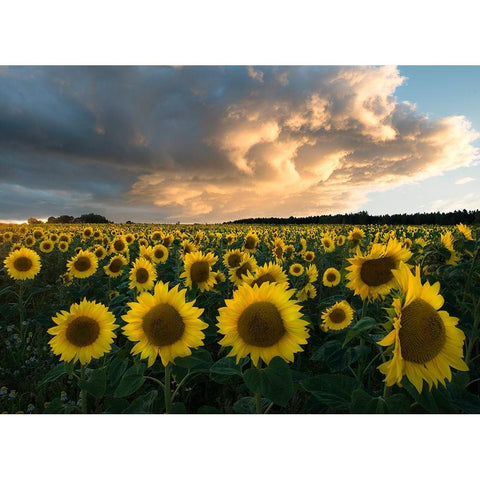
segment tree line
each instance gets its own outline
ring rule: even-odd
[[[371,215],[366,211],[362,211],[354,213],[320,215],[304,217],[262,217],[241,219],[227,222],[224,224],[335,224],[366,225],[366,224],[407,225],[453,225],[461,223],[469,225],[476,224],[480,224],[480,210],[468,210],[464,209],[451,212],[434,212],[428,213]]]

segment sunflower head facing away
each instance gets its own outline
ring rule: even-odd
[[[99,358],[109,351],[116,335],[113,331],[117,328],[114,315],[103,304],[84,299],[80,303],[71,305],[70,311],[62,311],[52,318],[56,325],[48,330],[48,334],[55,335],[49,342],[55,355],[61,355],[60,360],[68,362],[80,360],[82,365],[89,363],[92,358]]]
[[[443,305],[444,299],[439,293],[440,286],[439,281],[432,285],[428,282],[422,285],[420,274],[420,269],[417,265],[414,276],[406,265],[401,264],[399,270],[394,270],[394,274],[400,286],[399,295],[393,299],[393,330],[377,343],[386,347],[393,345],[393,357],[378,367],[385,376],[385,381],[388,387],[395,384],[401,385],[402,379],[405,375],[421,394],[424,379],[430,389],[439,382],[445,385],[445,380],[451,381],[451,367],[461,371],[467,371],[468,367],[463,360],[463,346],[465,335],[462,330],[456,327],[459,318],[452,317],[445,311],[439,310]]]
[[[33,279],[39,272],[41,267],[40,256],[34,251],[24,247],[19,248],[19,249],[11,251],[7,258],[5,259],[4,264],[10,277],[16,280],[22,280]]]
[[[234,291],[233,298],[225,300],[226,306],[219,309],[219,314],[217,318],[219,331],[224,337],[218,342],[223,346],[233,347],[228,356],[237,356],[237,361],[249,355],[255,367],[261,358],[267,365],[274,357],[278,356],[289,362],[293,361],[295,353],[303,351],[302,345],[306,344],[309,336],[307,329],[308,323],[302,319],[301,307],[291,298],[295,290],[287,290],[287,284],[281,284],[266,282],[260,286],[244,284]]]
[[[369,298],[373,300],[388,294],[392,288],[397,284],[392,270],[398,269],[400,262],[407,262],[413,253],[406,249],[395,239],[390,239],[387,245],[377,244],[373,244],[370,253],[364,256],[359,253],[353,258],[348,259],[350,266],[346,268],[349,273],[345,277],[350,281],[346,285],[363,299]]]
[[[80,249],[76,256],[69,261],[67,263],[68,272],[74,277],[79,278],[85,278],[89,277],[95,273],[98,266],[98,262],[97,258],[94,253],[88,250],[84,251]]]
[[[202,345],[205,336],[202,331],[209,325],[199,319],[204,310],[194,306],[194,301],[186,302],[185,295],[186,289],[179,290],[178,285],[169,290],[168,285],[159,281],[155,286],[153,295],[147,292],[140,294],[136,302],[129,303],[130,311],[122,317],[126,324],[123,328],[124,333],[132,342],[136,342],[131,351],[134,355],[140,353],[142,359],[148,358],[148,366],[152,366],[158,355],[164,366],[178,358],[191,355],[191,348],[196,348]]]

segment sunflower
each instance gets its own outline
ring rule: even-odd
[[[304,270],[304,266],[298,263],[295,263],[291,265],[289,269],[289,273],[294,276],[297,277],[303,274]]]
[[[169,255],[167,247],[166,247],[162,244],[158,244],[150,248],[152,248],[152,258],[154,263],[156,264],[161,263],[165,263],[167,260]]]
[[[105,248],[102,246],[100,245],[96,247],[95,248],[93,251],[94,254],[98,260],[101,260],[105,258],[107,254],[107,252]]]
[[[163,236],[161,231],[155,230],[157,231],[152,232],[150,235],[151,240],[156,242],[157,241],[161,241]]]
[[[113,331],[118,327],[115,323],[115,317],[103,304],[84,299],[79,303],[71,305],[70,311],[61,311],[52,319],[57,325],[48,329],[48,333],[54,336],[49,343],[55,355],[61,355],[60,360],[68,362],[80,360],[82,365],[88,364],[92,358],[98,359],[111,350],[111,346],[116,335]]]
[[[162,244],[167,248],[172,244],[174,240],[174,236],[171,234],[167,235],[165,235],[162,240]]]
[[[240,265],[237,267],[229,269],[229,279],[237,286],[243,285],[245,275],[249,272],[253,272],[257,270],[258,267],[255,258],[249,254],[244,252],[242,258]]]
[[[308,299],[312,299],[316,297],[317,293],[315,286],[310,283],[307,283],[304,287],[298,290],[296,294],[296,298],[301,302],[305,301]]]
[[[157,273],[152,263],[144,258],[138,258],[134,263],[130,272],[129,276],[130,282],[129,286],[131,289],[135,288],[139,291],[148,290],[152,289],[155,281],[157,277]]]
[[[318,278],[318,270],[315,264],[312,264],[307,267],[306,272],[308,278],[308,282],[310,283],[314,283]]]
[[[303,258],[306,262],[311,263],[315,258],[315,253],[311,251],[307,251],[303,256]]]
[[[92,252],[80,250],[77,255],[67,262],[67,267],[69,272],[73,277],[80,278],[85,278],[89,277],[94,274],[97,269],[98,265],[98,261],[96,257]]]
[[[68,250],[69,244],[67,242],[61,241],[57,243],[58,251],[65,252]]]
[[[295,251],[295,249],[293,245],[290,244],[285,247],[285,255],[288,255],[286,256],[291,257]]]
[[[93,233],[93,229],[90,227],[85,227],[83,231],[83,237],[84,239],[88,239],[92,237]]]
[[[328,329],[335,330],[341,330],[346,328],[352,322],[354,310],[352,308],[346,300],[335,303],[332,307],[328,308],[322,315],[321,317],[323,321],[321,326],[324,331],[327,331]]]
[[[468,240],[473,240],[472,234],[472,230],[467,226],[461,223],[455,226],[457,227],[457,228],[462,235]]]
[[[25,245],[28,247],[32,247],[36,242],[35,238],[31,235],[30,235],[25,238]]]
[[[331,252],[335,250],[335,243],[333,239],[329,236],[323,236],[321,240],[322,245],[324,248],[326,252]]]
[[[346,237],[343,235],[339,235],[336,239],[336,240],[338,246],[342,246],[344,245],[346,241]]]
[[[186,289],[179,290],[179,284],[169,290],[168,283],[158,282],[155,286],[153,295],[147,292],[140,294],[136,302],[128,303],[130,309],[128,313],[122,317],[126,324],[123,330],[128,339],[133,342],[138,342],[132,347],[131,354],[141,354],[141,359],[148,358],[148,366],[152,366],[158,355],[164,366],[174,362],[177,357],[185,357],[191,355],[191,348],[196,348],[202,345],[205,334],[201,331],[209,326],[199,318],[204,310],[194,306],[194,301],[186,302],[185,295]]]
[[[406,265],[401,264],[399,269],[392,271],[400,287],[398,296],[394,298],[392,306],[393,330],[377,343],[386,347],[393,345],[393,357],[378,367],[385,376],[385,381],[388,387],[394,384],[400,385],[404,374],[421,394],[424,379],[427,383],[430,389],[439,382],[445,386],[445,379],[451,382],[451,367],[461,371],[467,371],[468,367],[463,360],[463,345],[465,338],[463,331],[456,327],[459,318],[451,317],[445,310],[439,310],[445,301],[439,293],[440,286],[439,281],[432,285],[428,282],[422,285],[419,266],[416,267],[414,276]]]
[[[259,267],[254,276],[249,270],[244,278],[244,282],[253,287],[255,285],[261,286],[264,282],[280,283],[284,283],[288,282],[288,279],[282,268],[276,263],[271,262]]]
[[[326,270],[323,275],[322,282],[323,280],[323,285],[327,287],[332,287],[336,286],[340,283],[341,277],[341,275],[339,271],[335,268],[331,267]]]
[[[126,258],[122,255],[116,255],[110,259],[109,265],[104,266],[104,270],[107,275],[113,278],[121,275],[123,266],[127,264]]]
[[[348,234],[347,238],[351,243],[354,246],[358,245],[363,239],[365,236],[365,234],[363,230],[358,228],[359,227],[354,227]]]
[[[274,240],[273,251],[272,250],[273,256],[278,260],[276,261],[281,261],[283,258],[284,253],[286,248],[285,244],[283,240],[279,238],[275,238]]]
[[[194,252],[186,255],[185,260],[185,270],[179,277],[185,279],[185,284],[188,288],[192,288],[195,283],[201,291],[207,290],[212,290],[215,284],[215,273],[211,269],[218,259],[211,252],[205,255],[201,252]]]
[[[152,247],[148,246],[147,247],[143,246],[140,246],[139,251],[139,256],[146,259],[147,260],[152,263],[153,263],[153,252]]]
[[[191,253],[196,252],[197,248],[196,245],[187,240],[183,240],[181,243],[180,254],[181,259],[185,261],[186,256],[190,254]]]
[[[138,243],[140,247],[141,246],[147,247],[149,244],[148,240],[146,238],[142,237],[138,239]]]
[[[12,251],[4,261],[4,264],[10,277],[16,280],[22,280],[33,279],[39,272],[41,267],[40,256],[34,251],[24,247],[17,250]]]
[[[237,268],[241,263],[243,255],[243,253],[240,249],[237,249],[233,250],[227,250],[223,257],[223,264],[228,268]]]
[[[251,232],[248,232],[244,239],[244,243],[243,247],[246,252],[254,252],[256,249],[260,241],[259,240],[258,236],[254,232],[250,231]]]
[[[119,237],[115,237],[111,243],[110,247],[110,251],[113,253],[120,254],[126,252],[128,249],[128,244],[123,236],[117,236]]]
[[[45,240],[41,242],[39,246],[41,251],[45,253],[51,253],[54,247],[54,242],[53,242],[49,240]]]
[[[59,236],[59,242],[63,242],[70,243],[71,239],[70,235],[66,233],[61,233]]]
[[[130,233],[127,233],[124,237],[125,240],[128,245],[129,245],[133,243],[135,239],[134,235]]]
[[[33,232],[33,235],[36,240],[38,240],[42,239],[44,235],[43,231],[39,229],[35,229]]]
[[[225,300],[226,306],[219,309],[219,314],[217,318],[219,331],[224,337],[219,341],[220,345],[233,347],[228,356],[236,356],[237,364],[240,359],[250,355],[253,364],[257,366],[260,358],[268,364],[274,357],[278,356],[289,362],[294,361],[294,354],[304,350],[300,345],[306,344],[309,334],[306,327],[308,323],[302,319],[301,307],[291,298],[294,292],[293,288],[289,291],[286,283],[281,284],[266,282],[259,287],[245,284],[234,291],[233,298]]]
[[[346,286],[362,297],[362,299],[373,299],[387,295],[396,283],[392,270],[397,269],[401,261],[405,262],[409,260],[412,254],[411,252],[403,248],[401,244],[395,239],[390,239],[387,245],[377,244],[373,244],[370,254],[363,256],[359,252],[355,257],[348,259],[350,266],[346,268],[349,273],[345,276],[349,281]]]

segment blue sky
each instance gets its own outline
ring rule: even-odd
[[[474,129],[480,132],[480,66],[399,66],[400,75],[407,77],[403,84],[396,89],[395,94],[399,101],[408,101],[417,104],[417,110],[428,115],[431,119],[457,115],[465,115]],[[452,204],[455,208],[480,209],[480,165],[458,169],[420,182],[414,185],[406,185],[387,192],[377,192],[369,194],[370,201],[363,205],[372,214],[430,211],[437,206],[444,211],[450,211]],[[454,182],[472,177],[474,180],[458,185]],[[471,143],[480,148],[480,138]]]

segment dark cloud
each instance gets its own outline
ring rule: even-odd
[[[221,221],[242,216],[281,215],[302,215],[355,209],[369,193],[471,164],[478,154],[472,144],[477,135],[463,116],[432,120],[417,112],[412,104],[398,103],[393,94],[403,80],[395,67],[183,67],[13,67],[0,70],[0,219],[15,219],[95,211],[117,221]]]

